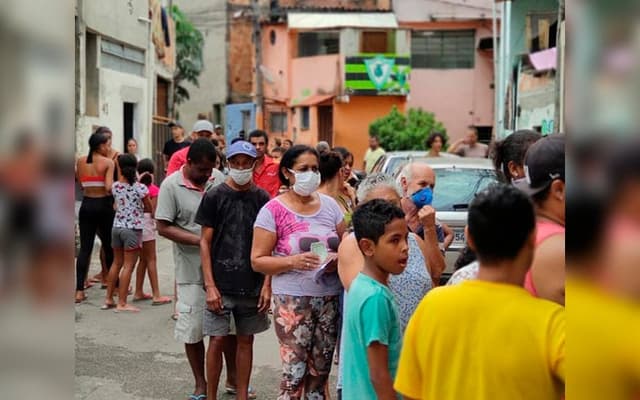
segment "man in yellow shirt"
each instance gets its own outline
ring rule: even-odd
[[[479,194],[470,206],[466,234],[469,246],[477,253],[480,264],[477,280],[467,281],[455,286],[448,286],[434,289],[425,296],[408,325],[394,387],[406,399],[542,400],[561,398],[564,379],[565,325],[564,308],[549,301],[532,297],[522,286],[533,257],[535,241],[535,214],[530,200],[515,188],[507,185],[493,186]]]
[[[375,136],[370,136],[369,141],[369,147],[366,152],[364,158],[364,169],[367,174],[371,173],[372,170],[378,160],[385,154],[385,150],[380,146],[378,138]]]

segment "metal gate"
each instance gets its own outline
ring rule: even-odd
[[[171,128],[167,126],[170,119],[154,115],[152,125],[152,148],[153,160],[156,166],[155,177],[155,183],[159,186],[164,178],[165,174],[164,173],[165,167],[163,157],[163,151],[165,143],[172,138]]]

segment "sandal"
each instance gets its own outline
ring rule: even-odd
[[[189,400],[204,400],[208,397],[204,394],[198,395],[193,394],[189,396]]]
[[[173,300],[169,297],[161,297],[156,300],[152,301],[152,306],[157,306],[161,305],[170,304],[172,301]]]
[[[105,303],[99,308],[102,310],[107,310],[112,309],[116,307],[116,305],[115,303],[109,304],[110,303]]]
[[[255,389],[250,386],[249,387],[248,394],[248,398],[251,399],[256,399],[257,395]],[[227,394],[236,395],[237,393],[237,389],[233,387],[229,386],[225,386],[225,391]]]
[[[131,301],[136,302],[148,300],[150,300],[154,297],[152,295],[144,292],[142,297],[136,297]]]

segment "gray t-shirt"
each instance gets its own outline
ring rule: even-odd
[[[459,156],[465,157],[480,158],[486,158],[488,155],[488,151],[489,149],[487,145],[482,143],[477,143],[472,147],[466,144],[462,145],[456,152]]]
[[[196,214],[202,199],[207,190],[215,186],[217,182],[208,181],[204,190],[200,190],[184,178],[183,172],[180,170],[165,179],[161,185],[155,215],[156,220],[166,221],[194,234],[201,236],[201,226],[195,222]],[[203,284],[203,279],[199,246],[191,246],[173,242],[173,250],[175,269],[175,279],[178,284]]]

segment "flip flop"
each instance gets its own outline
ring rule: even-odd
[[[107,304],[105,303],[99,308],[102,310],[107,310],[112,309],[116,307],[116,305],[115,303],[111,304]]]
[[[150,300],[154,297],[150,294],[146,293],[145,292],[141,298],[135,298],[131,301],[136,302],[148,300]]]
[[[255,389],[250,386],[249,387],[248,394],[248,398],[251,399],[256,399],[257,395]],[[237,389],[229,386],[225,386],[225,390],[227,394],[237,395]]]
[[[88,289],[94,286],[95,284],[96,283],[92,281],[88,281],[83,288]]]
[[[172,299],[168,297],[161,297],[160,299],[152,302],[152,306],[156,306],[168,304],[172,303]]]
[[[125,307],[127,308],[119,309],[116,307],[114,310],[115,313],[136,313],[140,312],[140,309],[137,309],[139,308],[128,305]]]
[[[193,394],[189,396],[189,400],[204,400],[208,397],[204,394],[198,395]]]

